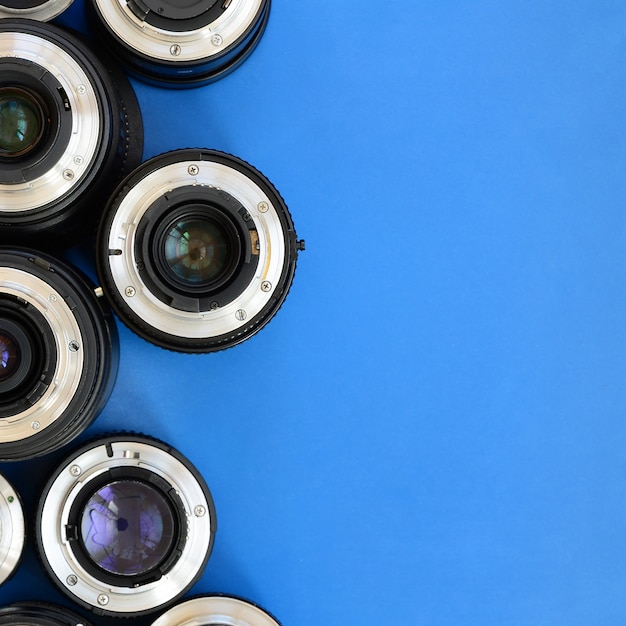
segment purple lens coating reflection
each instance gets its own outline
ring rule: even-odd
[[[164,495],[156,489],[144,482],[129,480],[120,480],[108,484],[99,489],[88,501],[83,512],[81,523],[81,538],[87,554],[97,566],[111,573],[121,575],[139,575],[147,572],[159,565],[168,554],[175,537],[175,522],[173,512]]]

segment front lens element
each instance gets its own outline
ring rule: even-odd
[[[81,523],[81,538],[88,555],[97,566],[111,573],[124,576],[144,574],[155,568],[166,559],[175,540],[176,527],[173,512],[162,494],[148,484],[136,481],[124,480],[108,484],[99,489],[89,500],[83,512]]]
[[[191,219],[177,222],[167,235],[165,243],[165,258],[169,267],[176,277],[194,285],[211,282],[221,275],[225,270],[228,264],[228,247],[225,234],[218,224],[212,221],[200,219]]]
[[[37,146],[45,128],[45,116],[41,106],[31,94],[19,88],[7,87],[0,89],[0,156],[12,158],[22,156],[28,153]]]

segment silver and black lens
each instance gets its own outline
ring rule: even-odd
[[[20,562],[25,540],[25,523],[23,510],[19,496],[5,477],[0,474],[0,585],[10,578]]]
[[[270,0],[88,0],[88,6],[94,27],[126,66],[140,78],[166,86],[181,87],[194,87],[220,78],[238,67],[256,47],[265,29],[270,10]]]
[[[260,172],[236,157],[212,150],[179,150],[156,157],[141,166],[122,183],[106,208],[97,238],[97,261],[100,278],[113,306],[123,321],[144,338],[162,347],[182,352],[211,352],[235,345],[255,333],[272,319],[286,297],[294,276],[298,250],[303,249],[305,243],[297,240],[291,216],[278,191]]]
[[[263,609],[243,599],[224,595],[204,595],[182,602],[172,608],[152,623],[152,626],[189,626],[193,625],[212,626],[280,626],[279,622]]]
[[[67,9],[71,5],[73,0],[0,0],[0,18],[24,18],[33,19],[41,21],[48,21],[54,19]]]
[[[183,455],[164,443],[139,435],[121,434],[104,437],[81,447],[62,462],[45,487],[36,516],[36,540],[41,560],[50,577],[62,591],[79,604],[99,614],[122,617],[135,617],[170,605],[189,589],[201,575],[211,552],[216,526],[215,509],[209,489],[198,471]]]
[[[38,251],[0,247],[0,460],[8,461],[28,459],[53,451],[70,441],[91,424],[104,406],[113,388],[118,366],[118,338],[113,316],[88,279],[72,267]]]
[[[101,199],[109,194],[122,177],[140,162],[143,146],[143,131],[140,110],[131,85],[121,71],[107,68],[101,60],[106,57],[99,51],[96,55],[82,40],[58,27],[32,20],[6,19],[0,21],[0,240],[45,248],[64,247],[93,230],[98,218]]]
[[[80,616],[64,607],[49,603],[35,602],[23,602],[0,608],[0,626],[90,626],[90,623]]]

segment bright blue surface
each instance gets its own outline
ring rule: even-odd
[[[197,465],[212,489],[220,522],[214,552],[204,576],[192,592],[221,591],[245,596],[268,608],[287,626],[408,624],[537,626],[626,624],[626,90],[626,5],[616,0],[378,2],[274,0],[268,29],[253,57],[225,80],[193,91],[169,91],[134,82],[145,116],[146,158],[170,149],[199,146],[228,151],[251,162],[275,183],[290,207],[299,236],[307,242],[290,296],[273,322],[250,341],[223,353],[201,356],[175,355],[150,345],[123,328],[120,377],[110,403],[88,434],[123,428],[147,432],[174,445]],[[30,552],[16,577],[0,589],[0,603],[27,598],[62,599],[45,579]],[[7,475],[30,485],[30,469],[11,466]],[[76,0],[69,21],[81,22],[82,2]]]

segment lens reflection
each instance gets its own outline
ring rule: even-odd
[[[143,482],[127,480],[111,482],[99,489],[89,500],[83,511],[81,522],[81,538],[87,554],[97,566],[111,573],[119,575],[138,575],[146,573],[156,567],[167,557],[175,536],[175,522],[173,512],[164,495],[156,489]]]
[[[11,377],[19,366],[20,362],[20,351],[18,346],[12,336],[7,333],[0,332],[0,382],[1,382]]]
[[[223,273],[228,261],[228,248],[224,231],[213,221],[194,218],[187,220],[178,221],[167,235],[165,242],[165,258],[170,268],[177,277],[192,284],[198,284],[212,281]]]
[[[33,97],[25,91],[17,88],[5,88],[0,90],[0,155],[11,157],[20,156],[32,150],[37,144],[43,131],[44,122],[42,109]]]

